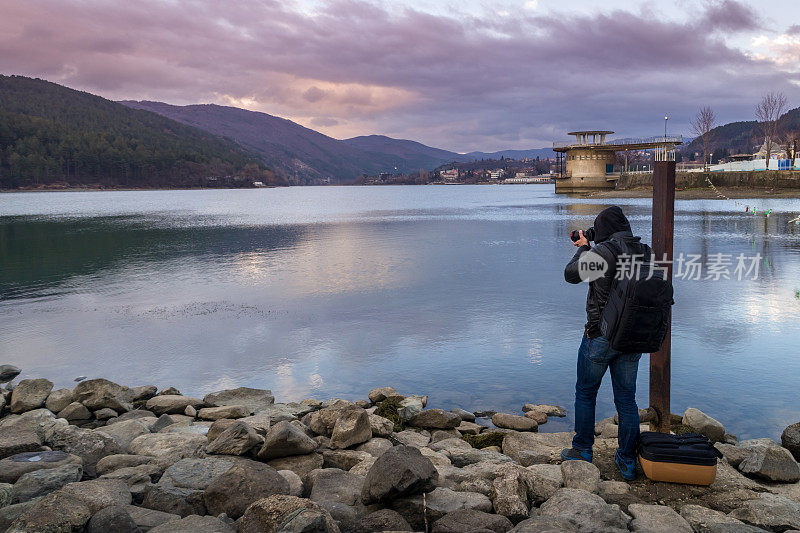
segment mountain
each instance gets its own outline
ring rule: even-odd
[[[471,158],[469,160],[494,159],[499,159],[503,157],[507,159],[514,159],[518,160],[525,159],[535,159],[537,156],[543,159],[548,158],[555,158],[555,152],[550,148],[537,148],[539,149],[517,150],[503,150],[489,153],[476,151],[461,155],[461,157]]]
[[[369,153],[381,154],[385,156],[397,158],[395,165],[399,165],[398,170],[403,167],[402,173],[421,169],[430,170],[444,163],[465,160],[465,155],[441,149],[430,147],[415,141],[391,138],[383,135],[371,135],[349,138],[341,142]]]
[[[225,179],[237,174],[260,178],[265,175],[255,159],[234,143],[147,111],[136,110],[91,94],[75,90],[40,79],[0,75],[0,187],[38,186],[65,183],[72,185],[87,184],[139,187],[166,186],[191,186],[205,184],[208,177]]]

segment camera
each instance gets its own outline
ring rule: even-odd
[[[595,233],[594,228],[589,228],[583,231],[583,235],[589,242],[594,241]],[[580,238],[580,230],[575,230],[571,233],[570,237],[573,242],[577,242]]]

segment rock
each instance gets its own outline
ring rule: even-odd
[[[365,480],[362,493],[362,499],[365,504],[381,501],[386,501],[401,496],[431,491],[435,488],[438,474],[431,461],[423,456],[418,449],[406,446],[396,446],[379,457],[369,471]]]
[[[730,516],[751,525],[773,531],[783,531],[791,529],[800,529],[800,504],[783,496],[766,493],[762,493],[759,498],[745,502],[743,506],[729,513]]]
[[[493,462],[497,463],[508,462],[512,462],[512,459],[501,453],[480,449],[467,448],[469,449],[451,449],[444,452],[450,460],[453,465],[459,467],[464,467],[475,463],[484,462]]]
[[[301,401],[300,404],[315,408],[321,408],[322,406],[322,402],[318,400],[309,398],[308,398]]]
[[[354,451],[366,452],[375,457],[378,457],[393,447],[392,443],[388,439],[382,438],[374,438],[356,447]]]
[[[474,423],[467,421],[462,421],[456,429],[458,431],[463,434],[467,434],[476,435],[480,434],[486,427],[479,424]]]
[[[11,497],[11,503],[21,503],[35,499],[61,488],[69,483],[80,481],[83,474],[83,470],[80,464],[67,464],[56,468],[39,470],[27,473],[22,475],[13,486]]]
[[[544,413],[539,411],[529,411],[524,414],[524,417],[535,421],[539,425],[545,424],[548,420],[548,416]]]
[[[739,471],[770,481],[792,483],[800,480],[800,467],[789,450],[782,447],[770,447],[756,446],[750,449],[750,454],[739,465]]]
[[[53,431],[46,443],[52,448],[76,455],[82,459],[84,471],[90,477],[96,476],[96,464],[102,458],[109,455],[122,453],[122,449],[113,438],[101,432],[65,425],[67,426],[55,426]]]
[[[781,442],[783,447],[787,449],[792,453],[796,460],[800,461],[800,421],[785,428],[781,436]]]
[[[0,418],[0,434],[19,432],[31,432],[36,433],[43,442],[50,434],[56,425],[65,424],[56,419],[53,413],[44,408],[26,412],[20,415],[10,415]]]
[[[104,426],[95,431],[101,432],[110,437],[118,444],[123,453],[130,453],[130,446],[134,439],[142,435],[150,434],[150,427],[153,427],[155,420],[152,418],[148,419],[137,419],[118,422]]]
[[[246,423],[258,434],[264,437],[271,426],[271,420],[269,414],[261,412],[248,417],[241,418],[239,421]]]
[[[600,497],[585,490],[566,488],[558,489],[556,494],[541,505],[539,509],[540,516],[560,518],[568,520],[579,527],[594,531],[611,530],[615,528],[627,531],[629,519],[620,509],[617,505],[608,504]]]
[[[138,455],[124,454],[115,454],[104,457],[97,462],[96,469],[98,475],[103,475],[114,471],[115,470],[122,468],[134,467],[146,464],[153,464],[155,460],[151,457]]]
[[[159,525],[170,522],[177,521],[182,518],[178,515],[131,505],[123,507],[141,530],[139,531],[146,532]]]
[[[178,515],[183,517],[195,514],[205,515],[207,512],[203,498],[204,491],[200,490],[171,486],[167,486],[160,484],[155,484],[147,487],[142,504],[143,507],[159,511]]]
[[[276,403],[257,412],[257,414],[267,415],[273,423],[284,420],[294,421],[315,410],[315,408],[297,403]],[[350,404],[351,406],[355,406],[354,404]]]
[[[394,532],[405,531],[413,531],[411,525],[398,513],[390,509],[382,509],[363,517],[349,528],[350,533],[370,533],[384,531],[390,531]]]
[[[32,503],[13,523],[8,530],[9,533],[20,533],[24,532],[39,533],[82,531],[92,514],[88,506],[81,501],[61,491],[55,491]]]
[[[151,432],[156,433],[160,432],[170,426],[175,425],[176,421],[171,415],[164,414],[159,416],[155,423],[151,428]]]
[[[741,462],[751,454],[752,450],[746,447],[742,447],[724,443],[715,443],[714,446],[722,453],[725,460],[733,467],[738,467]]]
[[[118,417],[118,413],[112,409],[108,408],[103,408],[98,410],[93,413],[96,420],[106,420]]]
[[[159,465],[166,467],[184,458],[193,458],[205,456],[203,450],[207,440],[203,435],[172,433],[143,434],[132,441],[130,447],[131,453],[153,457]]]
[[[194,418],[197,417],[198,413],[197,409],[191,405],[187,405],[184,411],[184,415]]]
[[[161,475],[161,470],[158,466],[151,464],[138,465],[140,466],[120,468],[106,474],[100,476],[100,479],[117,479],[125,482],[129,490],[136,501],[141,501],[148,487],[151,486],[153,479]]]
[[[38,470],[58,468],[68,464],[82,464],[81,458],[77,456],[60,451],[44,451],[40,452],[27,452],[14,455],[0,460],[0,483],[14,483],[24,474]]]
[[[600,470],[593,464],[585,461],[577,460],[572,460],[568,461],[563,461],[560,466],[563,478],[563,483],[566,488],[579,489],[594,493],[598,491],[600,479]]]
[[[492,483],[491,499],[496,513],[505,516],[515,523],[525,519],[529,516],[530,503],[528,495],[528,488],[531,484],[530,473],[519,465],[507,464],[497,469],[497,474]]]
[[[209,457],[205,458],[185,458],[178,461],[164,471],[159,483],[166,486],[173,486],[198,490],[204,490],[217,478],[234,466],[235,462],[234,458],[220,457]]]
[[[683,424],[695,431],[706,436],[713,442],[722,441],[725,433],[725,429],[721,423],[695,408],[688,408],[683,416]]]
[[[455,533],[478,532],[490,531],[496,533],[504,533],[512,529],[513,525],[509,519],[501,515],[487,513],[471,509],[464,509],[451,512],[433,523],[432,530],[433,533]]]
[[[370,390],[368,396],[370,401],[374,404],[376,404],[383,401],[389,397],[397,396],[396,390],[392,387],[383,387]]]
[[[0,384],[10,382],[21,373],[21,369],[15,366],[7,364],[2,364],[4,365],[0,365]]]
[[[157,388],[152,385],[134,387],[130,390],[132,395],[131,400],[134,402],[141,402],[146,401],[155,396],[157,392]]]
[[[450,412],[459,416],[462,421],[473,422],[475,421],[475,414],[469,411],[457,407],[450,410]]]
[[[80,424],[86,422],[92,418],[91,412],[82,404],[78,402],[73,402],[58,413],[58,417],[66,420],[73,424]]]
[[[238,533],[288,533],[292,532],[325,533],[339,533],[340,531],[329,512],[311,500],[283,495],[276,495],[256,501],[248,507],[239,522]]]
[[[322,454],[318,453],[311,453],[311,454],[287,457],[270,460],[268,464],[277,470],[289,470],[295,473],[305,482],[307,477],[312,471],[323,467],[324,462]]]
[[[410,396],[400,401],[397,410],[398,415],[402,422],[407,422],[422,412],[424,406],[423,398],[418,396]]]
[[[289,495],[300,497],[303,493],[304,489],[302,479],[294,472],[290,470],[281,470],[277,472],[286,480],[289,486]]]
[[[688,504],[681,507],[680,514],[688,523],[695,532],[700,533],[710,533],[712,526],[720,527],[718,526],[744,526],[743,522],[719,511],[714,510],[698,505]]]
[[[0,434],[0,459],[12,456],[20,453],[41,451],[42,447],[42,443],[38,434],[31,431],[24,430],[22,431],[5,431]]]
[[[438,487],[423,498],[422,495],[418,495],[400,498],[391,503],[393,508],[400,513],[411,526],[418,530],[424,529],[426,514],[429,523],[438,520],[448,513],[462,509],[473,509],[484,512],[492,512],[492,502],[488,497],[482,494],[473,492],[457,492],[447,488]]]
[[[255,501],[275,495],[289,495],[289,483],[274,468],[251,460],[246,463],[236,464],[223,474],[215,479],[205,490],[203,498],[209,513],[215,515],[223,513],[232,518],[237,519],[243,515],[248,507]]]
[[[156,394],[157,396],[168,395],[181,395],[180,391],[176,388],[171,386],[164,389],[163,389]]]
[[[342,412],[340,417],[336,421],[331,434],[331,448],[348,448],[367,441],[372,437],[372,430],[369,419],[369,415],[362,409],[353,409]]]
[[[492,423],[496,426],[500,428],[510,429],[518,431],[537,431],[538,425],[535,420],[525,417],[504,413],[498,413],[492,416]]]
[[[627,494],[630,492],[630,486],[628,483],[620,481],[604,481],[600,481],[598,488],[598,493],[602,498],[608,502],[609,499],[618,498]]]
[[[197,408],[203,404],[203,401],[199,399],[180,395],[158,395],[146,401],[146,409],[159,416],[163,414],[176,414],[183,413],[188,405]]]
[[[550,517],[533,517],[518,523],[509,533],[577,533],[580,529],[566,519]]]
[[[571,446],[572,434],[567,432],[559,433],[549,433],[511,432],[506,435],[502,443],[502,449],[504,454],[524,466],[529,466],[533,464],[545,464],[560,461],[560,453],[563,448]]]
[[[564,480],[560,465],[541,464],[537,464],[526,467],[530,474],[531,483],[529,487],[529,496],[532,503],[539,505],[553,496],[558,490],[564,486]]]
[[[319,502],[324,501],[333,501],[342,503],[346,505],[353,506],[360,502],[365,478],[336,468],[326,468],[312,471],[309,477],[312,488],[309,497],[311,500]]]
[[[408,424],[412,426],[433,429],[455,429],[461,422],[461,417],[453,413],[448,412],[441,409],[428,409],[423,411],[408,421]]]
[[[101,509],[113,505],[127,505],[131,503],[131,494],[126,483],[118,479],[96,479],[94,480],[70,483],[65,486],[59,491],[81,501],[87,505],[92,513],[95,513]]]
[[[352,450],[323,450],[324,468],[333,468],[348,471],[355,466],[365,460],[374,457],[367,452]]]
[[[73,391],[73,401],[80,402],[88,408],[92,410],[98,410],[104,408],[109,408],[119,412],[126,412],[133,409],[133,393],[130,388],[124,387],[105,379],[94,379],[80,382]]]
[[[109,506],[99,511],[92,516],[87,525],[87,533],[106,533],[110,532],[119,533],[139,533],[140,530],[125,508],[121,506]]]
[[[235,419],[242,418],[250,415],[251,413],[247,407],[240,405],[225,405],[227,406],[201,408],[197,413],[197,417],[204,420]]]
[[[318,435],[331,436],[335,425],[340,416],[346,411],[353,410],[360,410],[362,409],[349,402],[345,402],[332,407],[325,407],[308,415],[303,419],[303,423],[307,425],[314,433]]]
[[[210,454],[225,455],[243,455],[262,443],[263,439],[249,426],[241,422],[236,422],[224,431],[210,443],[206,447],[206,453]]]
[[[11,396],[10,409],[12,413],[20,413],[43,407],[47,399],[53,388],[53,383],[46,379],[40,378],[38,379],[28,379],[20,381],[14,389]]]
[[[236,533],[236,529],[232,525],[225,522],[214,516],[203,516],[191,515],[179,520],[171,521],[153,528],[149,532],[156,533]]]
[[[237,420],[229,419],[220,419],[213,422],[210,427],[206,435],[209,442],[212,442],[227,429],[234,424],[237,423]]]
[[[281,421],[270,428],[266,435],[263,445],[258,453],[259,459],[266,461],[276,458],[294,455],[305,455],[310,453],[317,449],[317,442],[311,438],[299,429],[287,421]]]
[[[153,424],[157,423],[157,418],[155,414],[149,411],[142,409],[135,409],[135,410],[120,414],[117,418],[109,421],[109,423],[114,423],[126,421],[128,420],[154,418]]]
[[[250,388],[246,387],[240,387],[235,389],[230,389],[209,393],[203,398],[203,402],[207,405],[212,407],[231,406],[243,406],[249,411],[248,415],[268,408],[274,404],[274,396],[270,390]]]
[[[632,531],[643,531],[657,533],[675,533],[680,532],[693,533],[693,530],[689,523],[670,507],[660,505],[630,504],[627,511],[632,515],[634,519],[630,524]],[[567,461],[570,462],[579,462],[577,461]]]
[[[541,412],[547,416],[565,417],[567,413],[565,408],[560,406],[541,404],[523,404],[522,411],[526,413],[528,412],[535,411]]]
[[[393,442],[400,445],[411,446],[419,448],[426,446],[430,443],[430,436],[411,430],[405,430],[400,432],[392,433],[389,438]]]
[[[68,406],[72,401],[72,390],[65,388],[52,391],[48,396],[45,402],[45,407],[53,413],[58,413]]]
[[[4,531],[8,530],[13,522],[27,511],[36,501],[30,501],[24,503],[2,506],[0,506],[0,531]]]
[[[13,489],[13,485],[8,483],[0,483],[0,508],[4,507],[11,504],[12,498]],[[2,527],[0,527],[0,531],[2,531]]]
[[[362,476],[366,476],[369,470],[374,464],[377,458],[373,456],[363,461],[352,467],[349,471],[354,474]]]

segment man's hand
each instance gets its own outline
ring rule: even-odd
[[[584,245],[588,246],[589,244],[588,240],[585,238],[582,230],[579,231],[580,238],[576,241],[572,243],[577,247],[584,246]]]

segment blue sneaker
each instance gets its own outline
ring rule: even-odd
[[[561,451],[561,456],[563,460],[581,460],[586,461],[592,463],[593,454],[592,450],[581,450],[573,448],[566,448]]]
[[[624,479],[630,481],[636,479],[636,463],[635,459],[623,459],[617,450],[614,460],[621,474]]]

